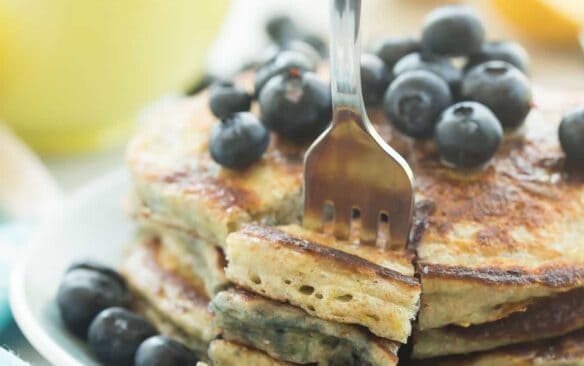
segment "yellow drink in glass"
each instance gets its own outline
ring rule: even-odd
[[[136,113],[140,107],[164,93],[179,90],[195,80],[202,70],[205,52],[216,34],[228,4],[226,0],[0,0],[0,116],[21,136],[36,149],[44,153],[58,154],[96,150],[121,142],[131,130]]]

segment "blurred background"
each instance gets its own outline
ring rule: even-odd
[[[47,210],[90,180],[122,166],[124,145],[140,119],[146,117],[150,110],[199,88],[212,78],[228,78],[255,61],[272,42],[266,31],[267,22],[277,16],[288,15],[305,34],[317,41],[328,39],[328,0],[175,0],[171,1],[149,0],[86,1],[70,0],[0,0],[0,344],[9,347],[34,364],[45,363],[27,343],[11,321],[6,306],[6,281],[9,265],[20,256],[27,233]],[[573,0],[465,0],[481,14],[490,40],[505,39],[518,41],[528,50],[531,59],[530,74],[533,82],[547,87],[577,89],[584,89],[584,57],[579,37],[584,27],[584,2]],[[385,36],[419,35],[424,14],[438,5],[460,1],[418,0],[365,0],[363,4],[363,49],[370,50],[375,41]]]

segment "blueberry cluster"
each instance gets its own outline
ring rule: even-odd
[[[532,92],[526,75],[529,61],[526,52],[519,44],[507,41],[499,42],[486,42],[484,28],[478,15],[469,7],[460,5],[450,5],[435,9],[426,16],[420,41],[410,38],[392,38],[383,40],[375,47],[374,52],[392,72],[393,80],[383,94],[383,109],[390,122],[403,134],[416,138],[433,138],[445,164],[467,169],[482,166],[492,158],[501,142],[504,130],[515,129],[523,123],[532,105]],[[454,58],[464,61],[464,65],[458,67]]]
[[[331,106],[331,98],[329,85],[317,77],[315,73],[317,67],[321,60],[321,56],[327,52],[323,42],[316,42],[312,45],[303,41],[306,37],[300,31],[296,31],[296,38],[280,39],[271,35],[280,27],[285,27],[292,22],[284,17],[288,20],[273,21],[268,24],[267,30],[272,37],[277,42],[276,52],[259,64],[256,70],[254,84],[254,92],[258,99],[260,110],[260,117],[265,126],[282,137],[295,143],[304,143],[313,139],[323,131],[330,121],[332,111]],[[312,40],[319,39],[311,35]]]
[[[184,366],[196,364],[197,359],[194,353],[184,345],[158,333],[154,326],[141,316],[129,310],[131,296],[124,278],[114,270],[95,262],[80,262],[72,265],[66,272],[58,289],[57,302],[62,319],[67,329],[80,338],[86,340],[95,357],[101,362],[108,365],[163,366]]]
[[[478,15],[469,7],[461,5],[447,5],[430,12],[425,19],[420,40],[410,37],[386,38],[377,43],[372,52],[361,56],[361,78],[364,101],[368,107],[380,106],[394,127],[405,135],[419,139],[434,138],[442,159],[447,165],[468,169],[484,166],[495,155],[505,132],[522,126],[532,106],[532,91],[527,75],[529,68],[529,57],[522,45],[509,41],[485,41],[485,30]],[[231,83],[221,82],[211,88],[210,108],[221,121],[212,129],[209,147],[211,155],[219,164],[232,169],[243,169],[260,159],[269,145],[269,130],[294,143],[309,143],[328,126],[332,112],[329,86],[314,74],[318,64],[327,51],[324,41],[299,29],[288,17],[277,17],[268,23],[267,33],[275,43],[255,66],[254,90],[250,93]],[[569,160],[583,161],[583,112],[575,112],[565,118],[560,131],[560,141]],[[258,101],[260,112],[259,118],[248,112],[253,98]]]
[[[434,138],[445,163],[463,168],[470,168],[483,165],[494,155],[502,139],[503,129],[517,128],[523,122],[531,106],[531,90],[525,74],[529,63],[527,54],[521,46],[512,42],[484,42],[485,32],[479,17],[467,6],[454,5],[439,8],[430,13],[425,20],[421,41],[410,37],[384,39],[377,44],[373,53],[361,55],[361,78],[364,100],[368,108],[381,105],[387,117],[400,132],[415,138]],[[271,131],[292,142],[303,143],[315,139],[327,126],[331,117],[331,97],[328,85],[319,79],[314,72],[322,56],[326,54],[325,42],[302,31],[287,17],[277,17],[267,24],[267,33],[275,43],[256,67],[253,92],[248,94],[245,90],[230,83],[219,83],[211,88],[210,108],[221,121],[212,129],[209,147],[211,155],[219,164],[232,169],[242,169],[259,160],[268,147]],[[257,98],[260,109],[260,118],[248,113],[252,98]],[[452,57],[466,57],[466,65],[458,68],[453,62]]]
[[[209,145],[211,157],[222,166],[232,169],[244,169],[260,159],[268,147],[270,139],[269,130],[290,142],[302,144],[311,141],[321,133],[330,122],[332,111],[330,89],[328,85],[316,76],[315,71],[326,51],[326,43],[316,36],[300,31],[288,17],[276,17],[267,24],[267,33],[275,43],[266,53],[256,66],[253,94],[229,82],[218,82],[210,88],[210,109],[220,121],[212,128]],[[259,118],[249,112],[252,99],[256,99],[260,108]],[[371,85],[379,90],[383,90],[388,82],[381,85]],[[382,70],[385,66],[382,61],[374,66]]]

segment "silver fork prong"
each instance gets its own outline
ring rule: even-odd
[[[374,245],[376,241],[377,236],[378,220],[378,216],[374,210],[367,209],[362,211],[361,214],[360,242],[363,244]]]
[[[384,209],[379,211],[378,219],[379,217],[378,225],[378,229],[377,231],[378,235],[378,239],[376,244],[382,248],[387,249],[390,247],[391,235],[391,223],[390,225],[391,218],[388,209]]]
[[[336,201],[334,204],[334,225],[333,232],[335,237],[340,240],[348,240],[350,233],[350,227],[352,215],[352,205],[345,202],[340,202]]]
[[[407,243],[409,236],[409,231],[411,220],[411,216],[403,214],[404,210],[410,203],[403,202],[399,199],[395,199],[389,212],[389,227],[390,235],[387,244],[388,249],[396,249],[403,248],[404,243]]]
[[[303,219],[303,226],[312,230],[317,231],[322,231],[324,226],[323,220],[324,214],[324,207],[325,201],[313,196],[309,199],[305,200],[305,205]]]

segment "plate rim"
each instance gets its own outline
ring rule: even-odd
[[[25,288],[27,271],[33,253],[48,244],[40,240],[45,232],[59,220],[67,210],[79,205],[92,197],[98,188],[112,185],[123,180],[128,174],[125,168],[117,168],[91,181],[90,181],[64,200],[56,209],[58,214],[45,217],[36,229],[34,229],[27,241],[27,246],[21,259],[15,263],[10,275],[8,295],[10,308],[15,321],[25,337],[38,352],[52,364],[67,366],[84,366],[79,361],[64,349],[61,345],[54,341],[44,327],[38,322],[28,302]]]

